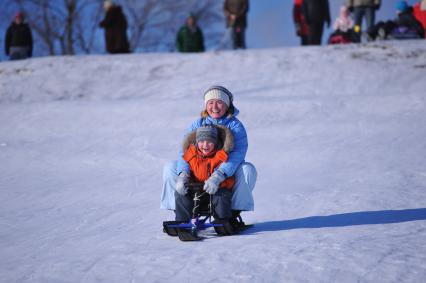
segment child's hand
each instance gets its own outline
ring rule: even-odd
[[[186,172],[184,171],[180,173],[181,174],[177,177],[176,186],[176,191],[181,195],[186,195],[188,191],[187,183],[189,179],[189,174]]]
[[[207,180],[204,185],[204,190],[211,195],[213,195],[218,191],[220,183],[222,183],[225,179],[225,177],[223,173],[222,173],[218,170],[216,170]]]

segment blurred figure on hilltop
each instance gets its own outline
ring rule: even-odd
[[[384,22],[380,22],[368,31],[369,38],[372,40],[379,39],[420,39],[424,38],[425,31],[422,25],[414,16],[413,12],[413,8],[404,0],[396,2],[395,6],[397,15],[397,19]]]
[[[104,1],[105,18],[99,23],[100,27],[105,29],[105,38],[106,48],[107,52],[112,54],[123,53],[129,53],[129,42],[127,36],[127,21],[125,16],[122,10],[121,6],[116,5],[111,1]]]
[[[196,19],[194,15],[190,14],[186,20],[185,24],[179,29],[176,40],[176,46],[179,52],[204,52],[205,50],[204,43],[204,39],[202,31],[197,24]]]
[[[6,55],[10,57],[11,60],[15,60],[24,59],[32,57],[33,46],[33,42],[32,33],[30,28],[28,24],[24,22],[25,18],[23,12],[18,12],[15,16],[13,21],[8,28],[6,32],[5,45],[5,51]]]
[[[247,26],[247,15],[249,8],[249,0],[225,0],[224,5],[224,12],[226,19],[226,24],[227,28],[232,28],[232,32],[233,48],[238,50],[239,48],[244,49],[246,48],[245,37],[245,30]]]
[[[335,21],[333,26],[334,32],[330,36],[328,42],[330,44],[339,44],[354,43],[359,41],[357,36],[353,29],[354,27],[354,22],[350,15],[347,6],[341,6],[340,11],[339,17]]]
[[[321,45],[321,41],[323,33],[324,23],[327,23],[328,28],[331,22],[330,15],[329,4],[328,0],[303,0],[302,8],[304,17],[308,25],[308,31],[309,29],[308,38],[308,45]]]
[[[303,14],[302,9],[303,0],[294,0],[293,11],[293,20],[295,25],[297,37],[298,35],[301,39],[301,45],[303,46],[308,44],[308,26],[306,22]]]
[[[414,15],[418,22],[419,21],[422,25],[424,30],[426,30],[426,0],[423,0],[418,3],[414,5]],[[426,38],[426,31],[424,37]]]
[[[379,9],[381,4],[381,0],[347,0],[347,6],[349,11],[353,12],[354,16],[355,24],[355,28],[356,32],[360,32],[362,29],[362,20],[365,16],[367,26],[367,30],[368,30],[375,25],[375,12]]]

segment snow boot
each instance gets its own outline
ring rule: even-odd
[[[240,214],[242,212],[239,210],[232,210],[232,216],[230,220],[231,225],[233,226],[234,230],[238,231],[245,226],[245,223],[244,223]]]
[[[215,225],[214,228],[217,234],[221,236],[227,236],[235,234],[235,233],[234,229],[229,220],[230,219],[216,219],[215,221],[214,219],[214,224],[221,224],[219,225]]]

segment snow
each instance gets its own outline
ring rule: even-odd
[[[357,45],[212,52],[201,54],[141,54],[105,56],[47,57],[0,64],[0,282],[331,282],[423,282],[426,277],[426,110],[425,95],[426,41],[405,41]],[[175,159],[184,131],[202,110],[202,92],[212,84],[222,84],[232,91],[249,135],[249,150],[246,160],[255,164],[259,173],[255,191],[255,211],[243,213],[244,220],[256,226],[241,235],[215,238],[209,230],[203,242],[185,243],[162,233],[162,221],[173,219],[173,213],[159,209],[163,165]]]

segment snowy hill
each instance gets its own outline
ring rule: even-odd
[[[0,282],[401,282],[423,282],[426,277],[426,101],[426,41],[410,41],[341,46],[271,49],[186,55],[176,54],[146,54],[42,58],[16,62],[0,62]],[[161,221],[173,219],[173,213],[159,209],[163,164],[175,158],[185,129],[201,111],[203,91],[212,84],[222,84],[232,91],[249,135],[248,160],[258,168],[258,180],[255,190],[255,212],[245,213],[243,218],[256,226],[242,235],[228,237],[211,237],[200,243],[183,243],[162,233]]]

